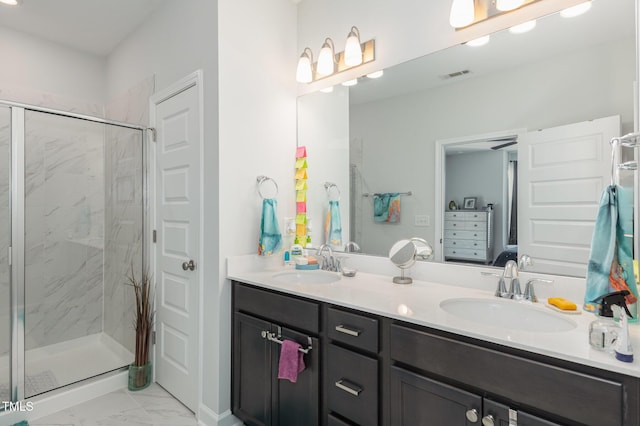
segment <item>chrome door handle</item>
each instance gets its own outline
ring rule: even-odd
[[[345,379],[341,379],[336,382],[335,381],[335,386],[344,391],[352,395],[357,396],[362,392],[362,389],[352,384],[352,386],[347,386],[346,383],[348,383]]]
[[[361,332],[359,331],[361,330],[356,330],[348,328],[341,324],[342,325],[339,325],[335,326],[335,330],[337,331],[351,336],[358,337]]]
[[[195,269],[195,263],[193,260],[189,260],[188,262],[186,261],[182,263],[182,268],[184,271],[191,270],[189,271],[194,271]]]

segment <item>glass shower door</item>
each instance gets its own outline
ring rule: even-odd
[[[11,159],[11,110],[7,107],[0,106],[0,402],[11,400],[10,374],[11,360],[11,311],[10,272],[8,262],[8,249],[10,242],[10,181]]]

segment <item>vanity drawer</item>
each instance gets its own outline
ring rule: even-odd
[[[360,354],[330,344],[328,348],[327,393],[327,403],[328,409],[360,425],[378,425],[378,361]]]
[[[466,225],[466,222],[460,220],[450,221],[446,220],[444,224],[445,229],[450,229],[454,230],[457,229],[464,230]]]
[[[477,260],[486,260],[487,254],[486,249],[473,250],[475,249],[468,249],[450,248],[444,247],[444,253],[445,257],[451,257],[468,259]]]
[[[624,403],[626,393],[622,383],[563,368],[457,340],[431,333],[427,330],[410,328],[399,324],[391,324],[390,329],[390,356],[394,360],[451,381],[465,384],[494,396],[518,402],[523,410],[532,409],[554,414],[581,424],[608,426],[625,424]]]
[[[464,220],[471,221],[485,221],[486,223],[487,214],[486,212],[464,212]]]
[[[317,334],[319,331],[319,304],[312,302],[263,290],[238,283],[234,285],[235,296],[234,301],[234,309],[262,317],[267,318],[271,321],[283,325],[295,325],[296,328]]]
[[[485,241],[477,240],[452,239],[451,239],[444,239],[444,248],[452,248],[473,249],[477,250],[479,249],[483,249],[487,246]]]
[[[463,239],[482,240],[482,241],[486,240],[486,232],[471,231],[461,230],[445,230],[444,235],[445,239]]]
[[[478,222],[480,221],[468,221],[470,222],[465,222],[465,229],[470,231],[477,230],[481,230],[483,231],[487,229],[487,225],[486,221]]]
[[[450,220],[454,221],[458,220],[464,220],[465,216],[464,212],[451,211],[453,212],[445,212],[445,220]]]
[[[375,353],[378,353],[378,320],[373,318],[345,311],[331,307],[328,310],[328,336],[332,339],[360,349]]]

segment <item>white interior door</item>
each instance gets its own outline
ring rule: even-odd
[[[602,190],[610,183],[610,139],[620,134],[620,116],[615,116],[525,133],[518,140],[518,253],[531,255],[534,265],[527,270],[566,275],[585,276],[596,215]]]
[[[156,305],[156,381],[194,412],[197,407],[198,383],[198,309],[200,241],[200,132],[199,91],[195,85],[155,104],[156,152],[155,198],[157,239],[155,247],[155,271],[157,295]]]

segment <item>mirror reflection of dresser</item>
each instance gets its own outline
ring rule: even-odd
[[[493,210],[489,208],[482,211],[445,211],[444,220],[444,232],[443,243],[445,260],[461,260],[488,264],[492,262],[493,258]]]

